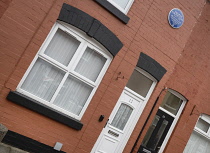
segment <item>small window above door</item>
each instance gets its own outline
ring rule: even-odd
[[[167,93],[161,105],[161,107],[173,114],[176,115],[179,110],[179,109],[182,104],[183,100],[178,97],[170,92],[167,92]]]
[[[132,74],[126,86],[128,88],[140,95],[144,97],[146,97],[154,81],[144,75],[135,69]]]

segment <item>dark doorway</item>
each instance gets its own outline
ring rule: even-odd
[[[157,153],[159,150],[167,134],[174,119],[173,117],[159,109],[153,121],[148,130],[140,147],[138,151],[138,153]]]

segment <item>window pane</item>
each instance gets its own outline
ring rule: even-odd
[[[80,42],[68,34],[63,31],[59,29],[58,29],[55,34],[45,51],[44,53],[50,57],[63,64],[66,66],[68,65],[73,56],[77,49],[80,44]]]
[[[85,104],[92,90],[92,87],[77,79],[72,77],[68,77],[60,91],[58,95],[53,103],[54,104],[74,114],[79,115]]]
[[[164,132],[166,127],[167,127],[168,123],[167,119],[166,121],[165,119],[162,123],[160,128],[158,132],[153,141],[153,145],[149,147],[151,148],[149,149],[151,149],[155,150]]]
[[[153,121],[146,134],[146,136],[145,136],[142,144],[145,146],[147,146],[147,145],[154,130],[157,125],[158,121],[159,123],[160,117],[157,115],[156,115]]]
[[[61,70],[52,65],[41,59],[38,59],[34,65],[26,79],[21,87],[24,90],[34,95],[47,101],[50,101],[54,93],[61,81],[64,76],[64,72]]]
[[[114,2],[118,4],[121,8],[125,9],[129,1],[130,0],[113,0]]]
[[[167,92],[166,96],[165,96],[163,101],[161,105],[161,107],[165,109],[175,115],[176,115],[182,103],[182,100],[176,96],[169,92]]]
[[[133,110],[131,107],[125,104],[121,104],[121,105],[116,114],[111,124],[113,126],[121,130],[123,130]]]
[[[192,133],[188,142],[183,153],[209,153],[210,149],[210,140],[201,135],[194,131],[192,132],[194,133]]]
[[[198,123],[197,121],[196,127],[200,129],[206,133],[207,133],[210,126],[210,124],[203,120],[204,119],[199,118]]]
[[[139,94],[144,97],[146,97],[147,94],[153,82],[153,81],[148,78],[136,70],[135,69],[131,76],[126,86],[135,92]]]
[[[84,53],[78,64],[75,69],[75,71],[89,79],[93,81],[95,81],[97,78],[106,61],[106,58],[89,48],[87,48]]]

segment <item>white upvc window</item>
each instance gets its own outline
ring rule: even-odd
[[[130,8],[134,1],[135,0],[106,0],[109,2],[122,12],[125,14],[127,14]]]
[[[189,140],[185,148],[184,153],[209,153],[210,149],[210,116],[205,114],[201,114],[195,126],[194,130],[191,135]]]
[[[109,65],[112,59],[112,55],[102,46],[93,39],[89,37],[84,33],[77,29],[69,25],[64,24],[59,22],[54,25],[48,36],[43,44],[17,87],[17,91],[38,101],[39,102],[68,115],[76,119],[80,120],[86,109]]]

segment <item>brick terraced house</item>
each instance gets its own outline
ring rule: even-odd
[[[209,153],[210,147],[210,6],[210,0],[0,0],[0,142],[0,152],[21,152],[44,153],[183,153]]]

